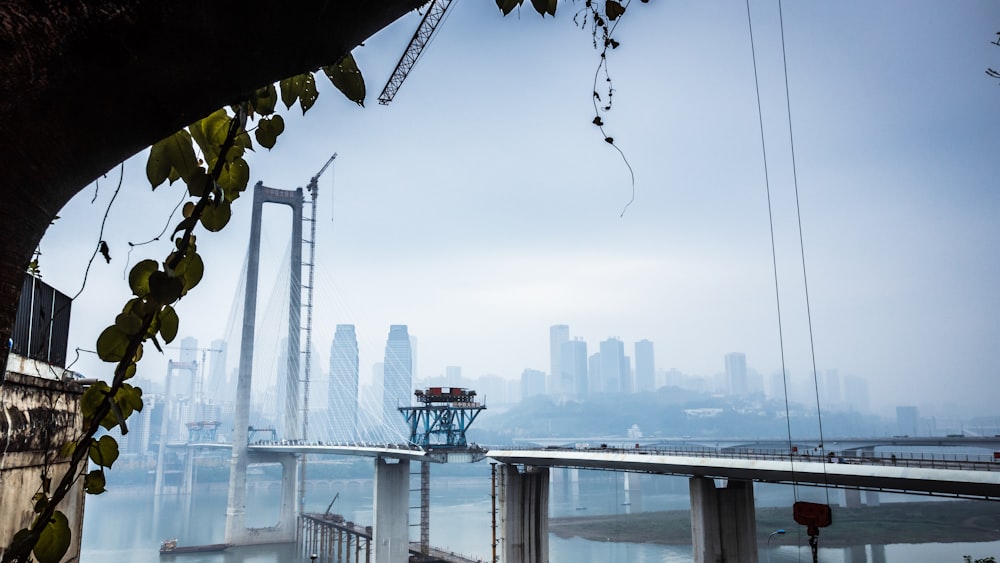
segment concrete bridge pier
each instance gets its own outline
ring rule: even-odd
[[[548,518],[549,468],[526,466],[523,472],[519,472],[515,465],[500,465],[500,488],[499,495],[502,545],[501,560],[505,563],[548,563],[548,537],[549,533]]]
[[[758,555],[753,486],[752,482],[729,480],[726,487],[717,488],[714,480],[706,477],[691,477],[689,482],[691,509],[693,557],[694,563],[758,563]]]
[[[373,511],[373,563],[395,563],[407,561],[409,557],[409,531],[408,527],[409,505],[409,460],[394,460],[379,457],[375,458],[375,469]]]
[[[226,543],[234,545],[249,545],[275,543],[290,543],[296,541],[297,525],[296,503],[298,479],[298,455],[283,453],[250,453],[247,457],[247,465],[270,463],[277,463],[281,465],[282,480],[281,485],[281,504],[279,509],[278,522],[273,526],[262,528],[246,528],[246,478],[244,473],[242,481],[242,489],[237,496],[239,502],[234,505],[231,498],[227,511],[226,532]]]

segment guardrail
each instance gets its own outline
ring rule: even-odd
[[[747,448],[728,449],[724,450],[704,447],[649,447],[601,444],[597,447],[569,447],[549,446],[545,448],[500,447],[491,449],[500,450],[551,452],[606,452],[643,455],[661,455],[689,456],[727,459],[762,460],[773,460],[838,464],[911,467],[940,469],[986,471],[1000,471],[1000,461],[990,455],[958,454],[892,453],[888,454],[882,453],[868,455],[851,453],[817,450],[791,452],[787,450]]]

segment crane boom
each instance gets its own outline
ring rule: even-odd
[[[318,172],[311,178],[307,188],[315,197],[315,193],[318,187],[318,180],[325,171],[333,162],[338,156],[336,151],[328,160]]]
[[[388,105],[392,100],[434,34],[446,11],[451,4],[453,0],[432,0],[422,20],[379,97],[379,104]]]

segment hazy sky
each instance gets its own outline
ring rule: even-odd
[[[382,357],[389,324],[406,323],[418,340],[418,376],[432,376],[455,364],[469,377],[492,372],[513,379],[525,368],[548,370],[548,326],[564,323],[596,353],[599,341],[615,335],[625,341],[628,355],[639,338],[654,340],[657,367],[709,376],[722,370],[725,352],[745,351],[749,366],[767,374],[781,368],[762,151],[745,2],[634,1],[616,33],[622,44],[610,57],[615,109],[602,117],[635,171],[635,202],[619,217],[631,194],[628,168],[592,125],[591,90],[598,57],[588,32],[575,27],[570,17],[579,4],[560,3],[558,17],[543,19],[529,8],[502,18],[491,1],[456,1],[441,31],[389,107],[378,106],[377,95],[418,23],[418,15],[406,17],[355,51],[370,91],[364,110],[345,100],[322,78],[320,99],[304,120],[297,107],[285,112],[287,131],[273,151],[258,150],[251,160],[252,179],[280,189],[304,186],[334,151],[340,155],[320,183],[315,339],[325,371],[335,323],[357,324],[363,375]],[[899,1],[784,2],[788,85],[817,365],[869,378],[873,405],[974,405],[984,411],[1000,393],[1000,251],[1000,134],[1000,84],[983,71],[1000,66],[1000,48],[990,44],[1000,27],[1000,2]],[[752,10],[773,208],[786,362],[794,376],[806,376],[810,363],[776,2],[753,1]],[[109,216],[105,235],[114,260],[94,262],[86,290],[74,305],[71,347],[89,348],[130,294],[122,272],[143,257],[164,258],[170,242],[136,249],[126,265],[128,244],[156,236],[183,190],[179,185],[149,192],[142,153],[124,164],[124,187]],[[208,267],[205,282],[180,303],[181,332],[207,343],[224,332],[246,247],[251,201],[245,198],[226,232],[198,236]],[[65,293],[76,294],[119,170],[71,201],[42,243],[43,277]],[[277,207],[267,213],[265,252],[275,262],[288,244],[288,213]],[[74,368],[91,376],[109,376],[110,369],[86,354]],[[140,373],[161,378],[166,360],[148,353]]]

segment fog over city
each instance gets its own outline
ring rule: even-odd
[[[418,13],[400,20],[354,51],[369,88],[366,108],[357,107],[319,79],[320,99],[304,118],[297,106],[284,112],[287,130],[270,153],[261,147],[249,158],[252,182],[283,189],[303,187],[335,151],[338,157],[319,181],[314,326],[316,378],[326,372],[336,324],[356,325],[363,385],[383,355],[390,324],[405,324],[415,339],[415,379],[435,377],[458,365],[466,379],[491,374],[514,381],[527,369],[550,372],[550,325],[567,325],[592,355],[609,336],[620,339],[630,357],[638,340],[653,341],[659,384],[669,383],[669,371],[717,382],[729,353],[739,352],[767,388],[784,363],[793,380],[811,386],[813,345],[817,370],[867,380],[871,408],[889,413],[898,405],[917,405],[922,415],[993,415],[1000,385],[995,349],[1000,339],[1000,135],[1000,84],[984,70],[999,67],[1000,4],[994,1],[785,3],[784,27],[789,103],[786,107],[780,21],[776,5],[751,2],[777,267],[772,260],[768,198],[745,2],[632,2],[616,33],[621,46],[608,55],[614,109],[600,115],[627,164],[592,123],[594,72],[600,60],[589,31],[573,26],[574,3],[561,3],[554,21],[526,8],[503,19],[493,2],[457,2],[438,35],[388,108],[377,104],[378,93],[417,25]],[[101,238],[110,246],[111,263],[98,256],[73,307],[70,347],[88,350],[130,295],[124,275],[140,259],[166,257],[170,240],[130,247],[158,236],[183,193],[182,184],[149,190],[143,151],[69,202],[40,245],[43,280],[71,296],[80,288],[91,252]],[[252,201],[249,189],[224,232],[197,235],[206,268],[204,281],[178,304],[181,337],[194,336],[202,346],[227,335],[247,246]],[[290,216],[284,208],[265,211],[261,304],[270,298],[290,237]],[[147,348],[139,376],[159,382],[178,350]],[[85,351],[71,368],[90,377],[110,378],[112,368]],[[123,170],[122,188],[111,208],[102,238],[98,230]],[[812,340],[806,306],[803,255],[808,276]],[[775,271],[780,299],[782,345],[775,291]],[[239,355],[230,347],[229,370]]]

